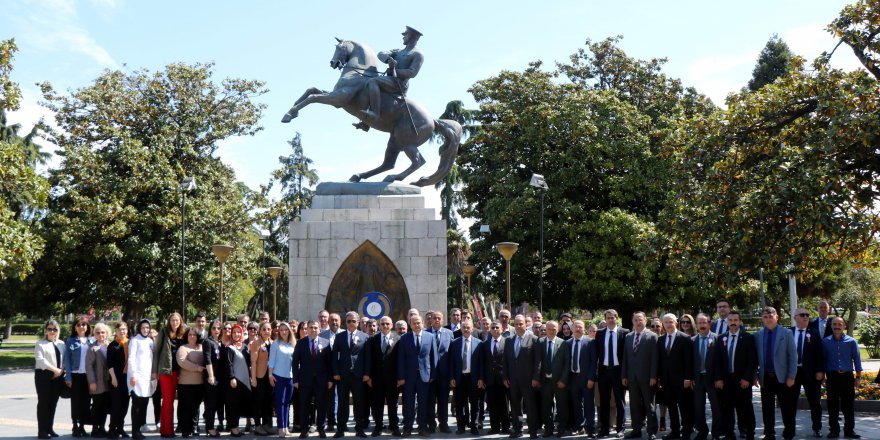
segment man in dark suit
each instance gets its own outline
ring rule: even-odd
[[[365,353],[368,374],[365,378],[370,389],[371,410],[375,427],[371,434],[372,438],[381,435],[384,415],[384,406],[388,408],[389,429],[394,437],[400,437],[398,414],[397,415],[399,391],[397,385],[397,350],[400,336],[392,330],[393,323],[391,317],[385,316],[379,320],[380,330],[368,341]]]
[[[344,436],[349,416],[349,396],[350,394],[354,409],[355,429],[357,437],[366,438],[364,430],[367,424],[367,415],[364,411],[365,394],[363,377],[367,372],[365,352],[366,348],[367,335],[358,329],[359,317],[356,312],[351,311],[346,314],[345,319],[347,330],[336,335],[333,347],[333,360],[332,364],[333,378],[337,383],[337,391],[340,402],[337,413],[337,430],[333,438],[340,438]]]
[[[626,335],[623,351],[622,376],[623,383],[628,389],[630,396],[630,407],[632,431],[623,438],[641,438],[643,428],[647,421],[647,432],[649,440],[656,438],[658,424],[655,412],[654,391],[657,382],[659,357],[658,350],[658,335],[646,329],[647,317],[644,312],[635,312],[632,319],[633,323],[633,331]]]
[[[587,380],[596,380],[596,367],[595,352],[592,348],[593,340],[585,335],[585,326],[583,321],[575,320],[572,324],[572,338],[563,343],[563,350],[570,354],[568,388],[570,407],[574,417],[570,422],[571,428],[565,427],[576,435],[587,434],[591,436],[595,433],[595,423],[594,394],[592,388],[587,387]]]
[[[692,373],[693,362],[691,348],[692,342],[687,334],[677,330],[677,318],[674,314],[668,313],[661,318],[665,333],[658,340],[658,386],[664,395],[668,413],[671,420],[670,433],[664,436],[666,440],[683,438],[688,440],[693,430],[693,398],[691,393],[693,372]]]
[[[526,318],[522,315],[517,315],[514,319],[514,333],[508,341],[509,346],[505,353],[503,373],[505,385],[509,389],[512,426],[511,438],[517,438],[522,436],[522,419],[524,407],[531,438],[536,438],[540,420],[537,401],[540,384],[540,377],[535,369],[535,359],[538,342],[538,337],[527,331]]]
[[[300,401],[299,402],[301,427],[300,438],[307,438],[309,430],[309,413],[311,402],[314,400],[317,413],[315,421],[317,430],[321,438],[326,438],[325,428],[326,424],[327,392],[333,385],[330,375],[331,369],[332,352],[329,340],[318,336],[319,329],[318,322],[309,320],[307,324],[308,330],[308,337],[299,340],[295,348],[292,362],[294,387],[298,389]]]
[[[831,318],[829,318],[830,306],[828,302],[822,299],[817,306],[818,317],[811,320],[809,326],[817,331],[822,339],[832,335],[833,331],[831,325]]]
[[[432,400],[430,394],[430,382],[436,379],[436,345],[433,334],[423,331],[423,322],[421,316],[415,314],[410,317],[410,331],[402,336],[398,345],[397,362],[397,385],[403,388],[403,407],[404,425],[403,438],[411,435],[417,407],[418,411],[417,421],[420,436],[430,436],[428,423],[429,405]]]
[[[619,433],[623,430],[625,417],[624,403],[625,391],[621,379],[622,351],[625,337],[630,331],[618,326],[617,322],[620,317],[615,309],[609,309],[604,312],[606,328],[597,332],[594,346],[595,346],[598,373],[599,403],[600,408],[599,415],[600,432],[598,436],[607,436],[611,430],[610,408],[612,389],[615,398],[616,414],[615,431]]]
[[[720,335],[728,331],[728,320],[727,318],[732,309],[729,300],[721,298],[723,299],[718,300],[716,304],[716,311],[718,315],[718,319],[717,319],[711,323],[710,331],[711,331],[717,335]]]
[[[787,328],[779,325],[776,309],[772,307],[765,307],[762,311],[762,322],[764,326],[755,333],[755,342],[758,361],[758,378],[760,386],[762,411],[764,431],[764,438],[768,440],[775,439],[775,407],[778,403],[784,427],[783,432],[783,438],[787,440],[793,439],[795,434],[795,415],[796,411],[794,397],[791,392],[796,380],[798,361],[794,338],[791,331]]]
[[[481,345],[483,351],[481,355],[483,361],[482,378],[478,386],[485,389],[486,398],[490,419],[490,429],[489,434],[508,433],[510,425],[508,409],[507,391],[504,385],[503,376],[503,365],[506,339],[502,335],[500,322],[496,320],[490,324],[490,338]]]
[[[462,336],[453,340],[449,348],[450,368],[450,377],[449,386],[453,388],[456,408],[457,428],[456,435],[465,433],[466,428],[470,428],[472,435],[479,435],[479,429],[476,425],[478,413],[478,396],[477,392],[480,378],[482,378],[481,341],[472,335],[473,325],[472,321],[463,321],[460,327]]]
[[[444,326],[453,332],[453,337],[456,338],[460,337],[462,333],[461,330],[461,326],[463,314],[461,309],[457,308],[452,308],[449,313],[449,324]]]
[[[824,378],[823,368],[824,362],[824,355],[822,347],[822,340],[817,329],[809,326],[809,314],[805,308],[798,308],[795,312],[796,327],[792,327],[794,336],[798,360],[797,374],[792,393],[795,399],[799,396],[801,387],[803,387],[810,409],[813,435],[817,437],[821,436],[822,420],[822,409],[820,403],[820,395],[821,383]]]
[[[537,347],[535,359],[535,369],[539,372],[541,387],[541,411],[544,429],[543,436],[550,437],[556,432],[557,437],[563,437],[567,428],[569,411],[567,387],[571,365],[571,355],[564,349],[562,339],[557,337],[558,325],[556,321],[550,320],[545,325],[546,336],[540,339]],[[557,426],[555,426],[553,409],[555,400]]]
[[[734,426],[734,414],[736,414],[736,423],[739,427],[739,431],[745,436],[746,440],[754,440],[755,426],[755,417],[752,402],[752,386],[757,367],[757,355],[753,336],[741,328],[741,318],[738,311],[732,310],[728,316],[729,331],[720,336],[722,349],[717,351],[716,364],[723,369],[722,379],[716,382],[716,389],[720,390],[719,394],[722,412],[722,431],[727,438],[735,439]]]
[[[450,361],[448,353],[450,345],[453,339],[453,332],[447,328],[443,327],[443,312],[435,311],[427,313],[429,321],[427,331],[435,335],[437,362],[437,370],[436,379],[432,384],[431,394],[436,402],[436,413],[433,399],[429,413],[429,430],[433,433],[438,423],[440,433],[451,433],[448,424],[449,401]],[[435,423],[435,414],[437,419]]]
[[[694,411],[695,417],[694,428],[698,433],[694,440],[707,440],[710,431],[706,419],[706,402],[708,398],[712,416],[711,434],[713,439],[722,437],[722,421],[720,404],[714,383],[721,378],[721,368],[716,365],[717,356],[716,351],[721,349],[717,335],[710,331],[710,320],[706,314],[700,313],[695,317],[698,334],[692,338],[693,365],[692,369],[694,388]]]

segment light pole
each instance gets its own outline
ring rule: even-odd
[[[223,321],[224,290],[224,264],[230,254],[234,249],[232,246],[219,244],[212,246],[212,251],[219,261],[220,265],[220,278],[219,301],[218,306],[219,312],[218,317],[220,321]]]
[[[468,297],[472,296],[471,281],[472,277],[476,271],[476,267],[470,264],[462,266],[462,271],[467,278],[467,293]],[[466,300],[462,302],[461,307],[464,308],[467,303]]]
[[[186,193],[194,191],[197,187],[194,177],[185,176],[178,187],[181,193],[181,220],[182,222],[180,242],[181,246],[181,299],[182,303],[181,310],[181,314],[184,320],[186,320],[186,306],[185,283],[185,243],[186,221],[185,211],[186,203]]]
[[[256,228],[260,236],[262,252],[260,267],[264,267],[266,263],[265,254],[266,241],[270,238],[271,234],[268,230]],[[265,308],[265,292],[266,288],[265,284],[265,278],[261,270],[261,279],[259,309],[259,311],[263,311]]]
[[[283,269],[282,267],[268,267],[267,269],[269,273],[273,280],[273,286],[274,284],[273,293],[273,320],[277,320],[277,280],[278,276],[282,273]]]
[[[497,244],[496,243],[496,248],[505,260],[506,262],[507,293],[507,306],[508,310],[512,310],[511,298],[510,261],[514,254],[518,248],[518,243],[508,242],[502,242]]]
[[[545,266],[544,263],[544,196],[549,188],[543,176],[538,174],[533,174],[530,181],[530,186],[541,189],[540,216],[540,249],[539,253],[540,257],[540,265],[539,302],[539,309],[543,314],[543,275]]]

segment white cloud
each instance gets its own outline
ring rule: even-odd
[[[724,75],[734,70],[738,70],[754,64],[757,58],[757,54],[750,52],[746,53],[722,55],[700,58],[690,63],[686,70],[688,78],[697,81],[701,81],[714,78],[720,75]]]
[[[813,60],[823,52],[830,52],[838,42],[825,28],[825,24],[815,24],[786,29],[779,35],[789,46],[794,53],[803,57],[809,62]],[[849,71],[861,68],[861,65],[848,46],[840,45],[834,54],[831,60],[832,67]]]
[[[33,45],[36,49],[53,53],[68,53],[85,55],[93,60],[102,68],[115,68],[119,65],[106,49],[98,43],[80,23],[79,17],[73,2],[56,0],[48,2],[32,4],[26,17],[18,19],[20,37],[22,41]]]

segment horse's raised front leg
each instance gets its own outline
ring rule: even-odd
[[[296,100],[293,107],[286,113],[282,119],[282,123],[287,123],[298,116],[298,112],[301,107],[297,107],[300,103],[310,96],[312,95],[325,93],[327,93],[315,87],[311,87],[306,90],[301,97]]]
[[[391,174],[385,177],[384,182],[392,182],[404,179],[426,163],[426,161],[420,153],[417,146],[410,145],[404,148],[403,151],[411,161],[411,165],[401,173],[397,174]]]
[[[396,144],[390,139],[389,139],[383,162],[380,166],[366,172],[356,174],[351,177],[349,181],[352,182],[357,182],[388,170],[393,169],[400,151]]]

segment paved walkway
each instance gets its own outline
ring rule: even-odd
[[[34,389],[33,374],[32,370],[19,370],[15,371],[0,372],[0,425],[0,438],[35,438],[37,429],[36,418],[36,394]],[[856,431],[866,440],[880,440],[880,414],[872,413],[856,413]],[[60,399],[56,415],[55,430],[65,438],[71,438],[70,433],[71,425],[69,420],[70,408],[69,399]],[[806,439],[813,438],[808,429],[810,422],[808,411],[798,411],[798,439]],[[760,411],[760,399],[756,388],[754,399],[758,424],[757,434],[760,439],[763,432]],[[863,366],[865,371],[877,371],[880,366],[879,360],[865,362]],[[475,437],[437,434],[431,438],[440,439],[469,439]],[[781,419],[777,412],[777,435],[781,437]],[[502,439],[507,435],[485,435],[480,438]],[[152,422],[152,407],[150,407],[148,422]],[[827,421],[823,421],[824,428],[823,433],[827,433]],[[158,438],[158,434],[148,434],[148,437]],[[350,429],[346,437],[354,436]],[[387,433],[379,438],[389,438]],[[130,431],[130,425],[126,425],[126,431]],[[318,438],[315,434],[309,438]],[[271,437],[254,437],[258,438],[273,438]],[[126,421],[130,422],[128,416]]]

